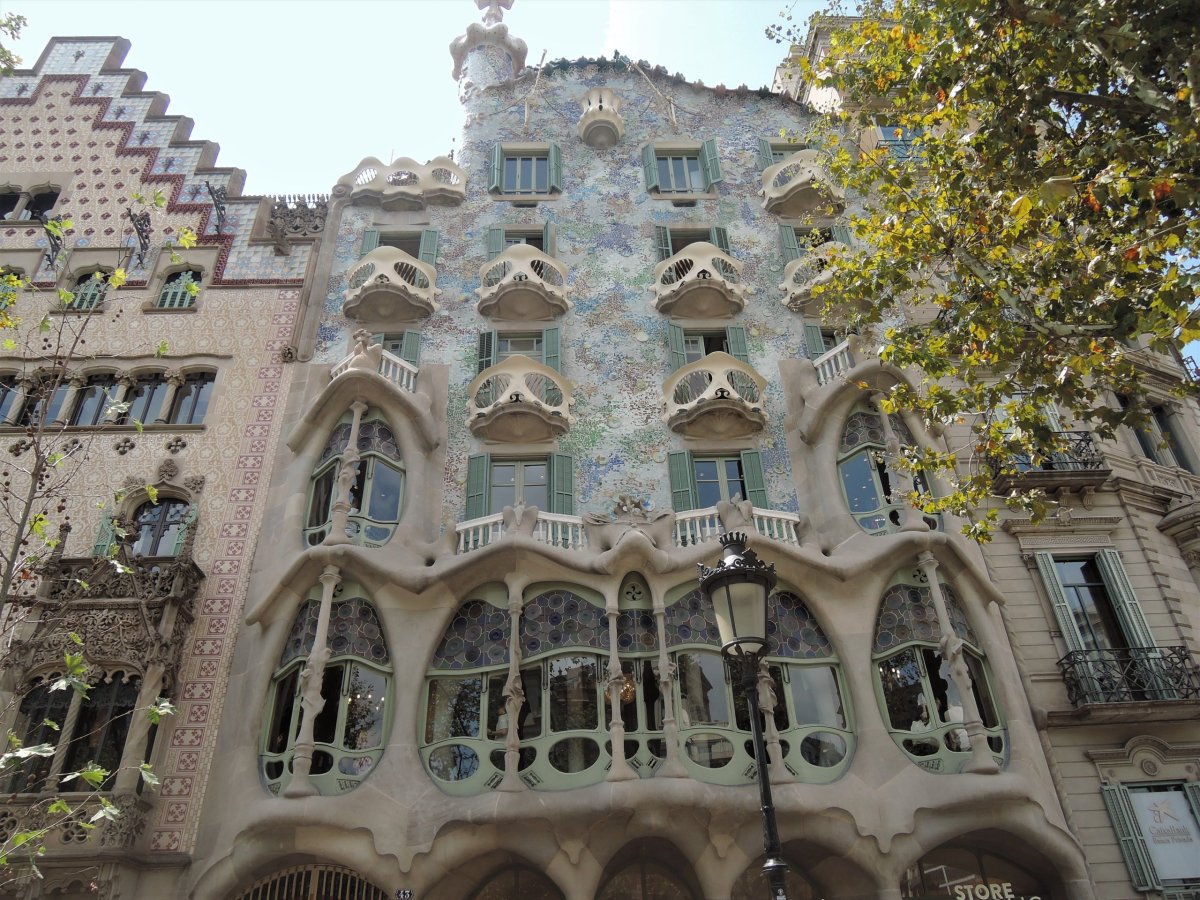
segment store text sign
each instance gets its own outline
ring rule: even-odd
[[[1006,882],[999,884],[953,885],[953,900],[1040,900],[1040,897],[1023,895],[1015,892],[1011,883]]]

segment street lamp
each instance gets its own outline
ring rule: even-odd
[[[722,644],[721,652],[728,662],[735,682],[742,687],[751,725],[763,823],[765,860],[763,868],[770,888],[770,900],[787,900],[785,879],[788,867],[782,858],[768,772],[768,765],[758,705],[758,673],[761,659],[766,650],[768,597],[776,584],[775,565],[762,562],[753,551],[746,549],[746,535],[738,531],[721,536],[722,558],[713,568],[699,565],[699,585],[701,593],[711,602]]]

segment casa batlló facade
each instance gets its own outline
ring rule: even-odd
[[[1008,515],[996,541],[982,548],[960,537],[958,521],[923,517],[900,499],[913,483],[894,462],[901,445],[943,446],[964,436],[878,410],[877,393],[909,375],[874,358],[870,336],[844,335],[812,301],[823,257],[848,240],[849,199],[830,181],[819,152],[777,137],[804,132],[812,114],[800,91],[709,88],[628,58],[559,60],[535,69],[494,2],[449,47],[466,122],[458,155],[428,160],[363,158],[323,197],[297,203],[240,197],[238,173],[218,169],[119,65],[120,40],[57,39],[34,68],[4,81],[5,112],[21,111],[21,142],[48,117],[73,113],[113,146],[89,150],[146,185],[171,177],[169,214],[193,225],[212,260],[194,307],[161,311],[180,378],[161,423],[134,435],[101,421],[62,564],[84,565],[101,520],[92,495],[158,477],[164,514],[155,556],[183,568],[164,660],[110,683],[160,684],[180,710],[152,739],[131,729],[119,753],[148,754],[164,783],[155,793],[115,787],[141,823],[53,839],[45,879],[14,886],[14,897],[91,896],[81,870],[111,897],[278,898],[746,898],[766,895],[749,712],[730,687],[711,608],[697,589],[696,565],[716,560],[719,535],[740,531],[779,574],[758,698],[791,898],[1175,898],[1200,892],[1200,741],[1196,643],[1200,436],[1195,405],[1168,396],[1185,372],[1177,360],[1143,354],[1148,389],[1162,397],[1154,431],[1103,444],[1080,431],[1071,457],[1019,475],[1059,499],[1059,513],[1040,525]],[[0,248],[0,260],[37,250],[40,230],[18,224],[37,195],[8,114],[0,176],[28,194]],[[175,397],[188,395],[193,359],[216,370],[205,419],[181,431]],[[116,292],[131,309],[171,302],[164,270]],[[81,159],[53,209],[100,198]],[[11,689],[37,699],[46,661],[21,669]],[[12,810],[53,772],[10,786]],[[132,490],[125,516],[149,516]],[[50,605],[56,582],[45,578],[37,596]],[[105,339],[129,341],[125,319]]]

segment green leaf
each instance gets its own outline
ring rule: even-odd
[[[160,786],[160,779],[154,773],[149,763],[143,763],[139,768],[142,779],[148,787],[153,788]]]
[[[160,696],[147,710],[147,715],[151,723],[156,725],[160,723],[163,717],[173,715],[177,712],[176,708],[169,699]]]

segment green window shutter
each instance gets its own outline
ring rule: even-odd
[[[100,525],[91,553],[92,557],[108,557],[110,548],[115,541],[115,536],[112,513],[105,513]]]
[[[830,227],[833,240],[844,244],[848,246],[853,246],[853,237],[851,229],[848,226],[840,225]]]
[[[1119,785],[1114,786],[1102,785],[1101,792],[1134,888],[1139,891],[1161,890],[1161,886],[1146,844],[1138,826],[1134,812],[1125,788]]]
[[[557,257],[557,248],[556,244],[557,232],[557,227],[555,223],[551,222],[547,222],[543,228],[543,252],[548,256],[553,257]]]
[[[500,193],[502,189],[502,175],[504,164],[504,153],[501,144],[496,144],[492,149],[490,161],[489,187],[488,189],[490,193]]]
[[[709,241],[723,252],[727,254],[731,254],[728,231],[725,227],[717,226],[710,227],[710,236]]]
[[[488,501],[490,490],[490,455],[486,454],[471,455],[468,459],[466,506],[466,520],[481,518],[488,515]]]
[[[1068,651],[1084,650],[1083,642],[1059,579],[1052,554],[1048,552],[1036,552],[1035,557],[1036,563],[1049,596]]]
[[[658,178],[657,163],[657,159],[654,146],[649,144],[642,147],[642,157],[646,188],[650,192],[659,190],[660,186]]]
[[[656,246],[659,262],[663,261],[670,258],[673,254],[670,233],[670,228],[662,226],[655,226]]]
[[[782,224],[778,226],[781,248],[785,263],[800,258],[803,254],[798,241],[794,227],[790,225]]]
[[[183,551],[189,532],[195,527],[198,511],[197,506],[193,503],[190,507],[177,533],[171,552],[171,556],[179,556]]]
[[[550,481],[551,485],[550,512],[565,515],[574,515],[575,508],[574,499],[574,461],[572,456],[564,454],[553,454],[550,459]]]
[[[769,508],[766,491],[765,480],[761,458],[761,453],[757,451],[741,451],[741,457],[743,478],[747,496],[743,498],[750,501],[754,507]]]
[[[501,226],[493,226],[488,228],[487,235],[487,250],[488,260],[493,259],[502,253],[505,248],[505,229]]]
[[[668,346],[671,371],[677,370],[686,364],[685,336],[682,327],[673,323],[668,323]]]
[[[729,354],[739,361],[748,364],[748,341],[746,329],[742,326],[727,326],[726,331],[726,338],[729,350]]]
[[[563,165],[561,148],[556,144],[550,143],[548,150],[549,191],[553,193],[561,193],[563,180]]]
[[[432,266],[436,266],[438,252],[439,238],[439,232],[435,229],[422,229],[419,250],[419,259],[424,262]]]
[[[479,334],[478,345],[477,374],[496,364],[496,331],[486,331]]]
[[[364,231],[360,251],[360,258],[378,247],[380,242],[380,232],[378,229],[370,228]]]
[[[712,185],[723,181],[723,175],[721,170],[717,148],[715,140],[711,139],[703,142],[700,153],[700,160],[701,170],[705,179],[705,191],[711,190]]]
[[[1113,602],[1114,610],[1131,647],[1151,648],[1156,646],[1153,635],[1147,623],[1124,569],[1117,550],[1107,549],[1098,552],[1095,558],[1102,577]]]
[[[759,167],[764,170],[774,164],[774,159],[773,152],[770,141],[760,138],[758,141]]]
[[[406,329],[403,333],[400,353],[400,357],[414,366],[418,366],[419,364],[422,337],[420,332]]]
[[[813,324],[804,324],[804,332],[807,355],[809,359],[816,359],[825,352],[824,341],[821,326]]]
[[[668,453],[668,472],[669,476],[673,510],[677,512],[681,512],[694,509],[696,505],[696,494],[692,456],[691,451],[676,451]]]
[[[368,342],[372,345],[379,344],[383,343],[385,337],[385,333],[376,333],[371,335],[370,342]]]
[[[1184,783],[1183,787],[1193,815],[1198,822],[1200,822],[1200,781],[1192,781]]]
[[[543,348],[543,364],[553,369],[557,372],[561,371],[560,346],[560,330],[557,326],[543,330],[542,334]]]

